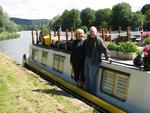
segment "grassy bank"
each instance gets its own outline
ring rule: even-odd
[[[11,39],[18,38],[20,35],[15,32],[9,33],[11,32],[4,32],[0,33],[0,42],[2,40]]]
[[[57,87],[52,85],[45,81],[37,75],[15,64],[8,58],[1,53],[0,54],[0,113],[92,113],[92,108],[91,108],[82,102],[77,99],[76,99],[67,93]]]

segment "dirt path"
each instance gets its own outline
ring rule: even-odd
[[[92,113],[93,109],[84,103],[77,99],[73,97],[64,91],[59,88],[55,86],[53,86],[46,81],[41,78],[37,75],[28,70],[16,65],[8,58],[0,53],[0,109],[1,113]]]

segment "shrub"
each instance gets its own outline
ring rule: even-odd
[[[108,49],[110,50],[114,50],[118,51],[119,49],[119,45],[118,45],[115,43],[109,43],[107,46]]]
[[[83,29],[86,34],[88,32],[88,28],[85,26],[80,27]]]
[[[139,51],[139,50],[136,44],[132,42],[129,42],[125,43],[127,42],[122,42],[121,44],[120,42],[118,46],[116,43],[112,43],[108,44],[107,48],[110,50],[114,50],[128,53],[134,53],[138,51]]]
[[[0,33],[0,40],[4,40],[9,39],[18,38],[20,35],[18,33],[14,32],[8,33],[10,32],[2,32],[4,33]]]
[[[120,51],[130,53],[134,53],[138,51],[138,48],[135,43],[131,42],[126,42],[128,43],[120,43],[119,47],[120,45]]]
[[[150,45],[150,35],[148,38],[144,38],[144,40],[143,40],[141,45],[143,46]]]

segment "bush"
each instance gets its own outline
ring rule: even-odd
[[[136,44],[132,42],[129,42],[125,43],[121,43],[119,44],[119,48],[120,50],[119,51],[130,53],[134,53],[138,51],[138,48]]]
[[[112,43],[108,44],[107,48],[110,50],[114,50],[128,53],[134,53],[139,51],[139,50],[136,44],[132,42],[122,43],[124,42],[120,43],[117,45],[116,43]]]
[[[4,33],[0,33],[0,40],[4,40],[9,39],[18,38],[20,35],[15,32],[7,33],[9,32],[2,32]]]
[[[49,33],[48,28],[47,26],[42,26],[40,30],[43,32],[43,35],[48,35],[48,31]]]
[[[144,40],[143,40],[141,45],[143,46],[150,45],[150,35],[148,38],[144,38]]]
[[[115,43],[109,43],[107,46],[108,49],[110,50],[114,50],[118,51],[119,49],[119,45],[118,45]]]
[[[86,34],[88,32],[88,28],[85,26],[80,27],[83,29]]]

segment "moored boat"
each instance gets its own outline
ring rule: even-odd
[[[149,88],[150,84],[150,72],[148,71],[143,71],[133,65],[132,65],[131,61],[115,60],[113,60],[112,64],[107,64],[107,63],[104,59],[100,67],[97,75],[97,79],[95,82],[97,85],[96,93],[95,95],[87,91],[83,88],[84,89],[77,87],[75,81],[72,79],[73,73],[72,67],[70,63],[70,52],[67,48],[67,47],[66,43],[61,43],[60,36],[59,33],[57,37],[59,42],[55,45],[53,45],[52,40],[48,40],[48,38],[43,38],[43,42],[39,43],[34,43],[35,41],[30,45],[29,58],[27,58],[24,62],[24,66],[37,71],[55,83],[72,93],[76,95],[84,101],[91,104],[92,105],[97,109],[104,112],[119,113],[123,113],[127,112],[132,113],[149,113],[150,111],[150,100],[149,98],[150,92]],[[61,44],[65,46],[60,47]],[[56,37],[55,38],[51,38],[51,39],[55,39]],[[49,45],[46,44],[48,43]]]

